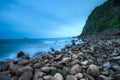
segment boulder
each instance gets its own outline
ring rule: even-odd
[[[73,65],[69,70],[69,73],[73,75],[79,73],[81,70],[81,66],[78,64]]]
[[[89,66],[87,70],[87,73],[93,76],[97,76],[99,74],[99,70],[97,66],[93,64],[89,65]]]
[[[17,58],[20,58],[25,56],[25,53],[22,51],[17,54]]]

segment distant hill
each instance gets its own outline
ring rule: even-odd
[[[95,8],[90,15],[89,14],[88,20],[87,20],[82,32],[81,36],[90,35],[95,35],[103,33],[106,31],[112,32],[117,29],[120,29],[120,0],[109,0],[103,4],[102,5]]]

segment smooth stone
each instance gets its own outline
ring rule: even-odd
[[[79,80],[87,80],[83,78],[81,79]]]
[[[92,74],[90,75],[97,76],[99,74],[99,70],[97,66],[93,64],[89,65],[89,66],[87,70],[87,73]]]
[[[81,70],[81,66],[78,64],[73,65],[69,70],[69,73],[73,75],[79,73]]]
[[[28,71],[29,72],[24,72],[20,77],[18,80],[31,80],[32,76],[33,76],[32,72]]]
[[[67,63],[71,61],[71,58],[69,57],[65,58],[62,58],[64,59],[60,62]]]
[[[18,68],[16,72],[16,75],[20,75],[25,72],[32,72],[33,70],[33,68],[29,66],[23,66],[25,67]]]
[[[117,60],[119,60],[120,58],[120,56],[115,56],[117,57],[112,57],[112,59]]]
[[[71,75],[67,75],[66,78],[66,80],[77,80],[77,78],[75,76]]]
[[[108,68],[112,67],[110,66],[112,65],[108,62],[105,62],[103,65],[103,67]]]
[[[111,79],[103,75],[99,75],[98,79],[96,80],[111,80]]]
[[[72,61],[71,61],[70,65],[72,66],[76,64],[80,64],[80,61],[76,59]]]
[[[43,79],[46,80],[52,80],[54,78],[51,76],[43,76]]]
[[[21,63],[21,65],[25,66],[25,65],[29,64],[30,60],[23,60]]]
[[[85,77],[89,79],[87,80],[95,80],[94,77],[93,77],[90,75],[89,74],[85,74]]]
[[[55,70],[57,68],[53,67],[42,67],[41,70],[42,72],[49,73],[51,71]]]
[[[56,78],[58,80],[64,80],[62,75],[60,73],[56,73],[54,76],[54,78]]]
[[[58,61],[62,58],[62,55],[60,54],[55,56],[57,57],[53,60]]]
[[[0,80],[11,80],[10,76],[2,74],[0,74]]]
[[[45,65],[45,64],[44,60],[43,62],[37,63],[35,63],[33,67],[36,68],[40,68]]]
[[[80,63],[83,65],[87,65],[88,63],[88,61],[86,60]]]
[[[75,55],[79,56],[83,54],[83,53],[84,52],[80,52]]]
[[[83,74],[82,73],[78,73],[74,75],[76,76],[75,77],[79,79],[83,78]]]

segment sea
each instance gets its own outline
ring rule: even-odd
[[[51,51],[51,48],[55,48],[54,49],[59,51],[67,45],[71,45],[71,40],[73,40],[73,38],[47,38],[31,39],[26,38],[24,39],[0,39],[0,61],[12,59],[16,59],[17,54],[21,51],[22,51],[27,54],[31,57],[35,56],[38,52],[47,52]]]

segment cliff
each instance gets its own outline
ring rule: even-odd
[[[116,29],[120,29],[120,0],[108,0],[108,1],[101,5],[95,8],[89,16],[83,29],[81,36],[92,35],[96,35],[104,33],[107,31],[112,32],[116,30]]]

